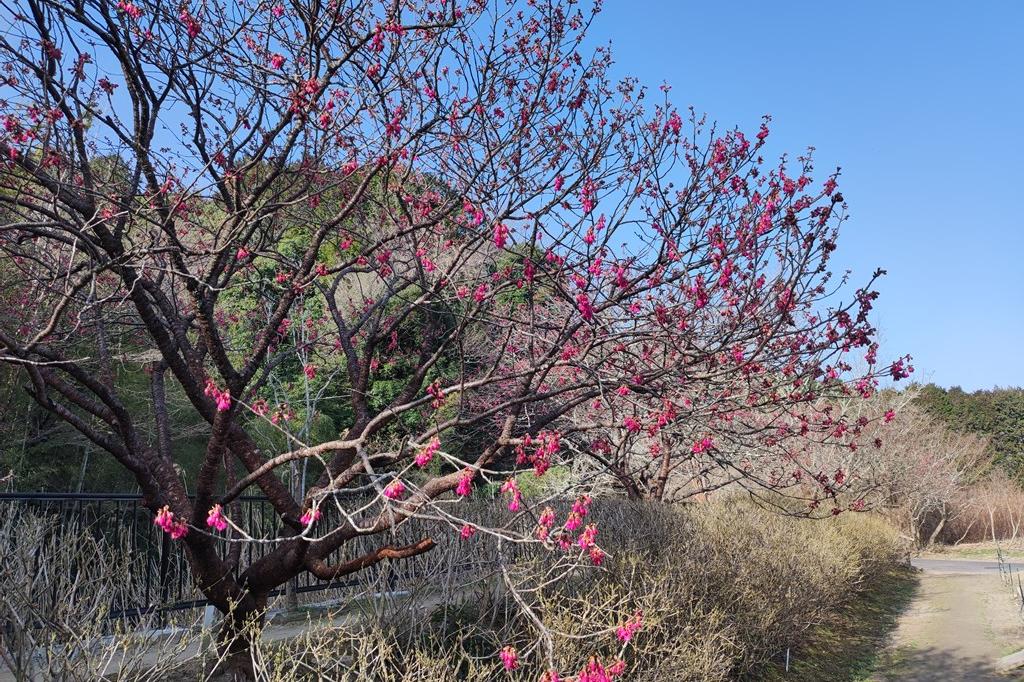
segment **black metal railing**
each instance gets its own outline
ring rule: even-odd
[[[29,512],[54,518],[57,524],[83,529],[104,540],[130,558],[132,589],[119,592],[118,603],[112,604],[110,612],[112,618],[133,619],[152,613],[162,616],[165,612],[206,606],[207,601],[195,587],[183,547],[154,525],[152,512],[143,506],[139,495],[129,494],[94,493],[0,493],[0,513],[10,518]],[[387,562],[360,574],[360,580],[324,582],[307,573],[296,578],[292,584],[293,591],[300,593],[355,587],[371,580],[382,580],[388,589],[394,589],[401,583],[419,577],[414,564],[394,566]],[[233,520],[254,538],[276,538],[281,521],[265,497],[243,496],[232,503],[230,511]],[[236,571],[240,572],[277,547],[273,542],[243,542]],[[327,529],[334,527],[336,511],[324,504],[324,517],[316,526]],[[366,549],[351,544],[345,548],[348,555]],[[223,554],[229,553],[231,543],[223,541],[220,548]],[[270,594],[276,596],[284,592],[283,587]]]

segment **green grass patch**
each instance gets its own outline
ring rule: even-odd
[[[986,560],[997,560],[997,549],[995,543],[978,543],[954,546],[937,546],[920,554],[924,558],[957,559]],[[1007,559],[1018,560],[1024,559],[1024,551],[1018,543],[1011,547],[1003,543],[1002,548],[1003,557]]]
[[[784,660],[775,661],[762,679],[772,682],[816,682],[823,680],[859,682],[869,680],[876,669],[893,664],[892,656],[898,656],[900,652],[885,652],[887,637],[895,629],[899,616],[909,605],[920,582],[912,569],[900,567],[886,572],[877,577],[871,585],[856,595],[830,619],[810,630],[804,643],[790,651],[790,669],[785,673]]]

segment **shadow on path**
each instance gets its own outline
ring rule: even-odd
[[[928,647],[914,649],[901,655],[898,661],[890,664],[886,670],[875,678],[880,681],[921,682],[1006,682],[1020,677],[1000,676],[992,666],[993,661],[962,656],[957,653],[935,647]]]

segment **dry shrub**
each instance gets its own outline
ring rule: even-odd
[[[563,671],[580,670],[592,656],[607,663],[623,655],[632,680],[726,680],[755,673],[789,646],[798,645],[809,628],[841,610],[867,581],[904,560],[907,548],[894,529],[878,517],[855,513],[818,521],[786,517],[735,499],[685,508],[626,501],[602,501],[591,508],[605,548],[612,554],[601,568],[574,572],[559,582],[536,590],[524,579],[522,597],[542,623],[543,628],[522,613],[511,596],[492,577],[438,605],[429,619],[399,616],[398,611],[368,627],[314,631],[261,660],[260,680],[315,678],[354,680],[536,680],[550,664]],[[504,645],[517,646],[523,666],[511,675],[499,670],[494,653]],[[645,624],[626,648],[615,638],[615,628],[640,610]],[[520,575],[544,575],[545,559],[534,556],[519,559]]]
[[[952,504],[953,512],[949,521],[937,535],[937,541],[946,544],[958,544],[962,542],[1013,541],[1024,538],[1024,492],[1019,483],[1012,480],[1004,473],[997,471],[981,482],[962,489]]]
[[[806,630],[843,607],[872,576],[902,560],[905,550],[893,529],[876,517],[856,513],[819,521],[786,517],[735,499],[681,507],[619,500],[595,501],[591,514],[600,529],[601,544],[610,554],[601,568],[575,569],[557,583],[544,583],[553,559],[540,553],[510,552],[495,539],[478,534],[471,543],[440,541],[438,551],[419,558],[426,578],[400,596],[361,600],[343,627],[312,627],[299,637],[282,642],[258,641],[251,651],[257,679],[272,682],[307,679],[423,682],[438,680],[536,680],[551,664],[563,671],[580,670],[592,656],[608,663],[622,656],[631,680],[726,680],[755,673],[787,647],[799,644]],[[205,665],[194,662],[176,678],[166,668],[160,671],[129,665],[119,679],[209,679],[210,658]],[[506,644],[518,647],[523,667],[508,675],[494,654]],[[624,648],[614,629],[641,610],[644,626]],[[501,574],[511,574],[521,592],[514,597]],[[51,658],[68,657],[68,649],[53,649]]]
[[[56,516],[26,512],[0,518],[0,661],[18,680],[95,680],[114,673],[119,680],[158,680],[174,667],[174,658],[188,647],[188,637],[153,637],[152,619],[143,617],[132,625],[110,618],[112,606],[130,599],[140,587],[132,582],[134,557],[82,527],[60,521]]]
[[[621,503],[601,505],[601,527],[614,558],[594,586],[569,596],[571,613],[581,613],[601,590],[621,594],[618,617],[624,620],[634,608],[644,610],[646,626],[633,641],[629,656],[637,680],[694,680],[729,679],[751,672],[767,660],[799,642],[805,631],[847,602],[864,582],[903,559],[907,551],[894,529],[878,518],[851,514],[828,520],[795,519],[760,509],[747,502],[733,500],[692,506],[686,510]],[[575,656],[587,656],[585,644]]]

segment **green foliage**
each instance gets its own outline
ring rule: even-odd
[[[968,393],[957,387],[946,389],[930,384],[923,388],[916,402],[928,412],[946,423],[955,430],[985,434],[991,437],[989,450],[995,464],[1002,467],[1010,476],[1024,483],[1024,388],[999,388]]]
[[[510,247],[509,252],[500,256],[495,265],[494,271],[506,273],[505,278],[513,282],[520,281],[524,282],[524,287],[502,292],[495,298],[498,302],[515,306],[524,305],[532,301],[536,303],[542,303],[551,297],[553,287],[551,283],[545,280],[542,274],[537,274],[532,285],[525,286],[525,262],[528,258],[536,265],[543,261],[544,255],[540,250],[529,244],[521,244]]]
[[[541,477],[536,476],[531,469],[518,473],[515,477],[517,486],[526,500],[536,500],[556,494],[566,488],[571,474],[569,468],[562,466],[553,466]],[[499,480],[479,487],[479,496],[483,498],[497,498],[500,494],[500,488],[504,481]]]
[[[82,437],[79,433],[38,406],[21,388],[24,377],[11,371],[0,376],[0,393],[6,413],[11,416],[0,431],[0,472],[13,471],[15,488],[24,491],[134,492],[138,488],[132,475],[109,454]],[[208,429],[191,408],[179,386],[167,376],[167,399],[175,465],[187,472],[196,472],[204,455]],[[141,427],[151,427],[154,423],[149,388],[149,378],[140,364],[126,362],[119,365],[114,381],[120,395],[126,398],[126,406]],[[155,432],[144,430],[139,434],[150,443],[155,443]]]

